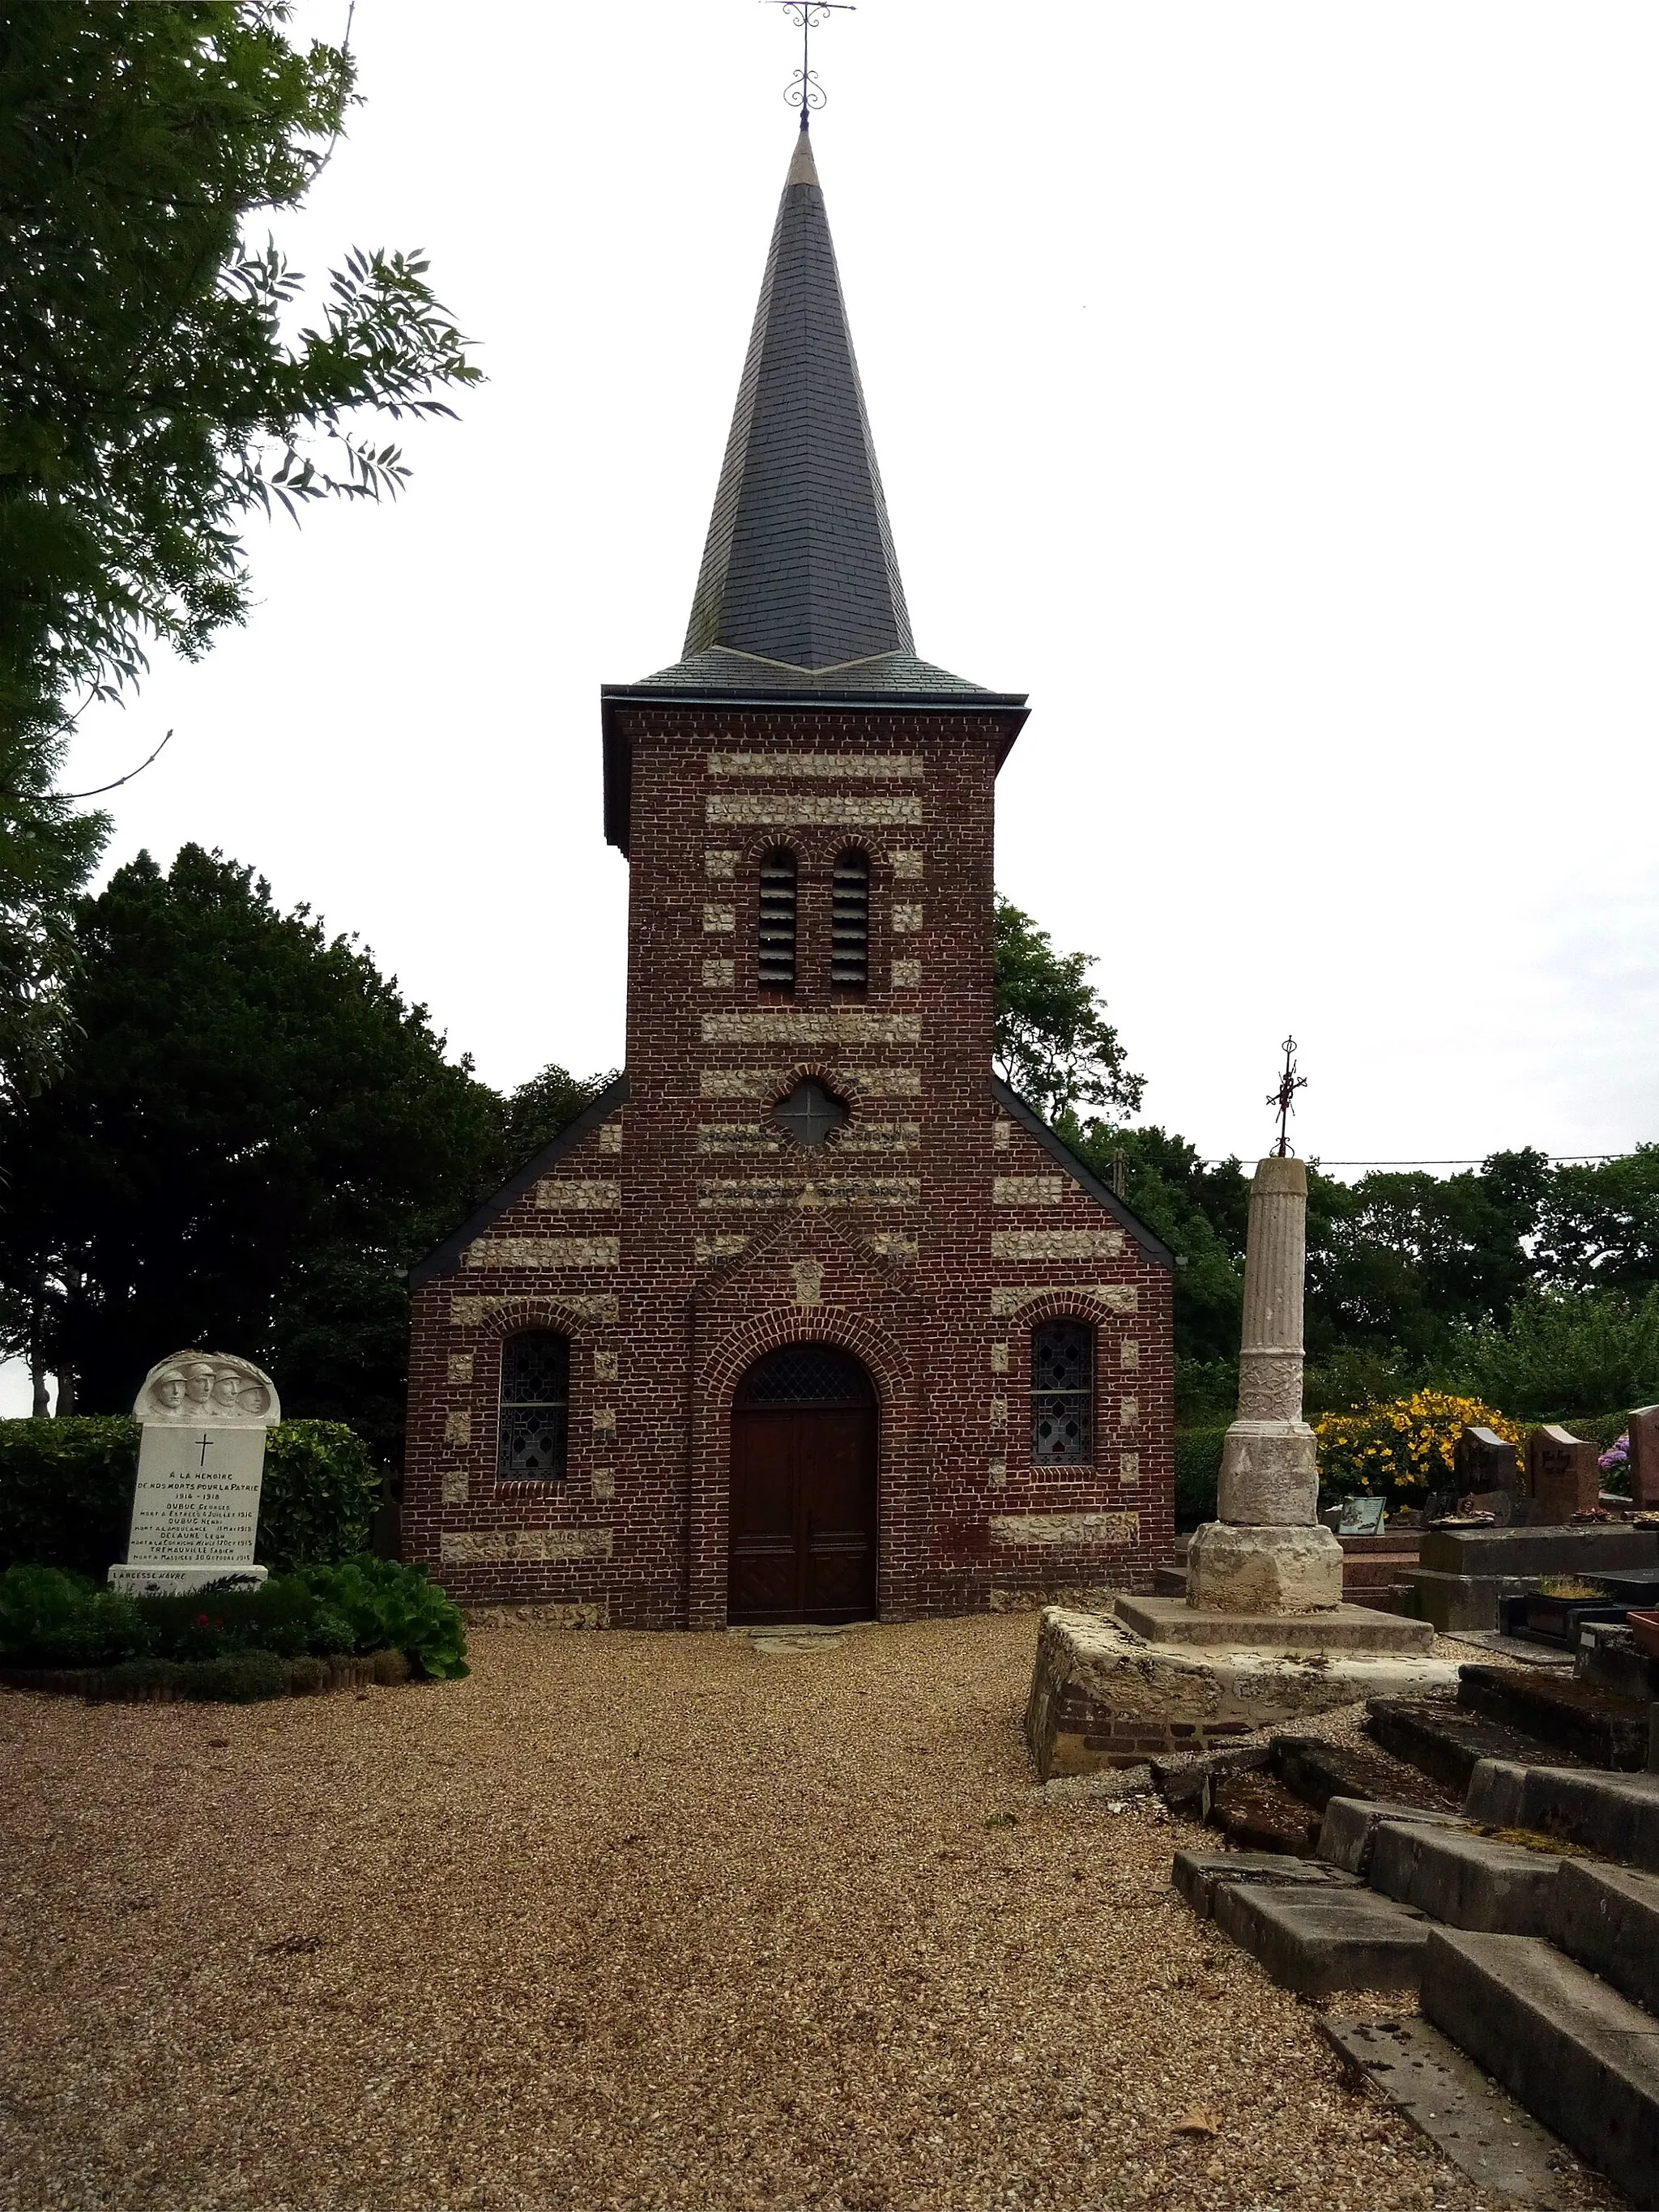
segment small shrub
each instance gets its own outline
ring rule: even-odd
[[[1542,1420],[1582,1418],[1587,1408],[1638,1406],[1659,1397],[1659,1289],[1636,1301],[1603,1291],[1553,1291],[1518,1302],[1501,1327],[1490,1325],[1465,1333],[1445,1362],[1445,1372],[1462,1386]]]
[[[1484,1425],[1517,1445],[1524,1442],[1525,1428],[1479,1400],[1421,1389],[1406,1397],[1322,1416],[1316,1425],[1322,1498],[1328,1504],[1358,1494],[1385,1497],[1391,1510],[1421,1505],[1430,1491],[1452,1486],[1455,1445],[1465,1425]]]
[[[381,1655],[375,1680],[404,1680],[413,1665],[434,1680],[466,1674],[465,1630],[459,1610],[422,1570],[370,1558],[343,1566],[311,1568],[290,1577],[273,1577],[258,1589],[210,1589],[191,1595],[131,1598],[56,1569],[14,1565],[0,1572],[0,1664],[23,1668],[106,1668],[128,1663],[222,1668],[222,1674],[202,1678],[210,1684],[267,1680],[299,1661],[313,1662],[326,1674],[328,1661],[346,1656]],[[201,1695],[241,1696],[241,1689],[208,1687]],[[248,1689],[247,1696],[277,1694],[273,1690]]]

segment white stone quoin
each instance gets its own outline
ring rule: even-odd
[[[254,1564],[266,1431],[281,1419],[277,1392],[268,1375],[234,1355],[189,1351],[158,1364],[147,1376],[133,1408],[143,1425],[134,1505],[125,1563],[110,1567],[110,1585],[132,1595],[185,1594],[227,1581],[257,1587],[268,1571]]]
[[[1224,1439],[1217,1521],[1198,1529],[1189,1547],[1188,1604],[1200,1610],[1249,1614],[1301,1613],[1337,1607],[1342,1601],[1342,1550],[1334,1535],[1318,1522],[1316,1452],[1313,1430],[1302,1419],[1304,1295],[1307,1177],[1304,1163],[1291,1157],[1271,1156],[1259,1162],[1250,1198],[1237,1415]]]

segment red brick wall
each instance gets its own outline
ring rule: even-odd
[[[881,1397],[879,1589],[883,1616],[981,1608],[1054,1591],[1146,1586],[1173,1539],[1171,1278],[1030,1133],[996,1108],[991,1091],[993,801],[1000,725],[967,705],[902,712],[659,706],[619,709],[633,751],[627,1107],[581,1139],[491,1224],[458,1267],[416,1291],[404,1544],[466,1601],[567,1603],[575,1619],[652,1626],[724,1621],[729,1403],[742,1371],[761,1352],[795,1338],[842,1342],[865,1361]],[[564,1328],[572,1340],[571,1465],[563,1485],[496,1484],[493,1474],[501,1339],[526,1324]],[[1035,1321],[1064,1312],[1097,1325],[1097,1453],[1092,1468],[1032,1468],[1029,1445],[1029,1337]],[[799,856],[798,988],[787,1001],[761,996],[754,969],[760,856],[781,843]],[[870,988],[858,997],[829,983],[830,877],[836,854],[853,844],[871,861]],[[769,1123],[772,1100],[811,1071],[849,1102],[852,1115],[829,1147],[803,1152]]]

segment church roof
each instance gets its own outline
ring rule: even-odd
[[[917,658],[915,652],[820,183],[804,119],[780,203],[681,660],[646,680],[640,689],[971,695],[981,688]]]

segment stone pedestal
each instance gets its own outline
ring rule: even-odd
[[[1334,1608],[1342,1603],[1342,1551],[1334,1535],[1317,1522],[1316,1439],[1302,1416],[1303,1318],[1307,1169],[1300,1160],[1274,1156],[1259,1162],[1251,1192],[1237,1413],[1224,1442],[1218,1494],[1218,1520],[1197,1530],[1188,1551],[1188,1604],[1195,1610],[1238,1613],[1294,1614]]]

